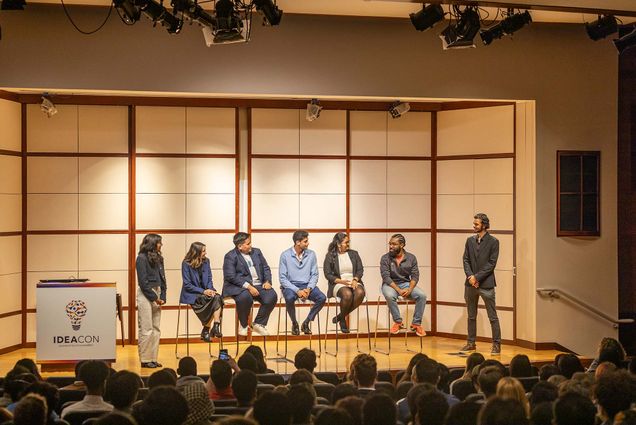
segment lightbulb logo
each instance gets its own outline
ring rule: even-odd
[[[71,322],[72,328],[76,331],[80,329],[82,319],[87,314],[87,308],[85,302],[80,300],[71,300],[66,306],[66,313],[69,318]]]

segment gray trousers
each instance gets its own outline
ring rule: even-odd
[[[476,288],[466,284],[464,297],[467,305],[468,325],[468,333],[467,342],[474,345],[476,338],[476,323],[478,308],[478,302],[480,296],[483,299],[491,326],[493,343],[501,344],[501,331],[496,309],[495,296],[495,288],[488,289]]]
[[[156,362],[158,357],[159,344],[160,340],[160,328],[161,308],[155,302],[149,301],[138,287],[137,292],[138,322],[138,350],[141,363]],[[155,288],[158,297],[160,293],[160,288]]]

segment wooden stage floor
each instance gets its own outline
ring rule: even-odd
[[[450,367],[464,367],[466,357],[458,355],[458,350],[464,345],[464,340],[438,337],[424,337],[422,353]],[[340,340],[338,356],[326,355],[324,349],[318,360],[317,371],[346,372],[350,363],[357,354],[355,339]],[[403,337],[392,338],[392,350],[390,355],[370,351],[378,363],[378,370],[400,370],[405,368],[413,354],[405,349]],[[555,350],[533,350],[511,345],[503,345],[501,355],[494,357],[507,365],[513,356],[526,353],[532,362],[551,362],[559,352]],[[157,369],[141,369],[138,357],[136,345],[129,345],[125,347],[117,346],[117,361],[113,366],[116,370],[127,369],[145,376],[150,374]],[[4,376],[20,358],[35,358],[35,348],[27,348],[0,355],[0,376]],[[190,355],[196,359],[199,373],[203,374],[208,373],[208,365],[212,360],[208,353],[208,345],[203,343],[190,343]],[[178,360],[175,355],[175,344],[161,344],[159,354],[159,361],[164,367],[177,368]],[[292,374],[295,369],[292,363],[284,361],[267,360],[268,367],[282,374]],[[296,352],[310,344],[306,339],[301,341],[289,341],[288,356],[292,361]],[[478,342],[476,347],[486,358],[490,358],[490,343]],[[276,357],[276,341],[267,341],[267,358]],[[409,348],[419,351],[419,341],[417,337],[409,337]],[[72,374],[72,371],[43,373],[44,376],[60,376]],[[236,344],[224,344],[231,356],[235,356]],[[387,339],[378,339],[378,348],[387,349]],[[179,344],[179,356],[186,356],[186,344]],[[364,352],[368,352],[367,339],[360,339],[360,345]],[[212,344],[212,354],[218,355],[218,344]],[[334,351],[334,340],[328,340],[328,349]],[[240,344],[241,354],[249,344]],[[314,339],[312,348],[318,352],[316,343]],[[262,347],[262,341],[253,341]],[[281,340],[281,351],[285,345]]]

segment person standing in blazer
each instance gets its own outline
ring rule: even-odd
[[[484,301],[491,326],[492,334],[492,355],[499,355],[501,351],[501,333],[499,321],[496,309],[495,294],[496,280],[494,271],[496,266],[499,254],[499,241],[488,232],[490,226],[489,219],[486,214],[479,213],[474,216],[473,226],[474,236],[469,237],[466,241],[463,257],[463,265],[466,276],[464,297],[467,305],[468,338],[466,344],[460,351],[467,352],[476,351],[476,325],[478,302],[480,296]]]
[[[224,278],[223,291],[223,297],[231,296],[235,301],[240,325],[238,332],[239,336],[246,336],[248,332],[248,319],[254,300],[261,303],[256,317],[253,321],[252,330],[259,335],[264,336],[270,335],[267,329],[268,318],[276,305],[277,296],[271,285],[271,270],[260,249],[252,247],[250,234],[243,232],[237,232],[233,238],[235,248],[227,253],[224,258],[223,267]]]
[[[138,283],[137,297],[138,319],[138,350],[142,368],[155,368],[163,366],[157,361],[160,338],[161,307],[166,301],[166,293],[167,287],[164,266],[164,260],[161,254],[162,240],[160,235],[152,233],[144,236],[139,251],[136,261],[136,268]]]
[[[222,337],[220,322],[223,306],[223,301],[220,295],[213,286],[211,267],[209,259],[205,257],[207,253],[206,245],[200,242],[193,242],[182,263],[182,280],[183,282],[180,297],[180,303],[190,305],[201,322],[203,327],[200,338],[208,343],[212,337],[218,338]]]
[[[340,313],[332,319],[332,323],[339,323],[340,328],[343,333],[348,333],[350,332],[346,322],[346,317],[363,303],[365,295],[365,290],[362,281],[364,270],[362,262],[358,252],[349,248],[350,244],[350,238],[345,232],[340,232],[335,234],[332,241],[329,245],[323,266],[323,271],[325,276],[328,281],[328,288],[327,297],[337,296],[340,300]]]

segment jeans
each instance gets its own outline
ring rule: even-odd
[[[326,297],[317,286],[310,292],[308,299],[313,302],[307,317],[306,322],[313,321],[315,317],[323,307],[326,301]],[[284,288],[282,292],[285,299],[287,312],[292,322],[293,323],[297,323],[295,303],[299,296],[293,290]],[[305,289],[305,287],[299,287],[299,289]]]
[[[253,323],[266,326],[271,313],[275,306],[277,299],[277,295],[273,288],[267,290],[262,287],[262,285],[255,286],[259,293],[259,297],[253,297],[248,290],[243,291],[237,296],[233,297],[236,304],[237,313],[241,327],[246,327],[248,324],[248,319],[254,300],[259,301],[261,305],[260,306],[257,315],[253,320]]]
[[[467,305],[468,323],[468,333],[467,342],[474,345],[476,338],[476,323],[478,307],[478,300],[480,296],[484,301],[491,326],[493,343],[501,344],[501,333],[500,326],[496,310],[495,297],[495,288],[487,289],[477,288],[467,285],[465,288],[465,293],[464,297]]]
[[[412,321],[412,324],[417,325],[421,325],[425,307],[427,301],[427,297],[423,290],[422,290],[416,286],[408,298],[415,301],[415,309]],[[394,322],[401,323],[402,320],[397,302],[399,295],[391,286],[384,284],[382,286],[382,292],[386,300]],[[397,285],[402,289],[409,289],[410,284],[407,282]]]

